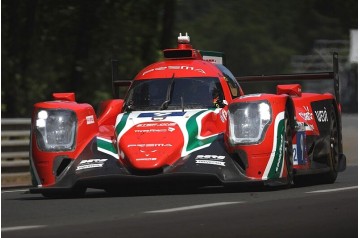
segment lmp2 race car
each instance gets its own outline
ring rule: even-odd
[[[281,185],[287,187],[294,183],[294,178],[317,173],[325,183],[332,183],[336,180],[338,172],[345,170],[346,160],[342,147],[341,108],[339,101],[339,84],[337,54],[334,53],[334,72],[305,74],[235,77],[224,65],[224,54],[217,52],[196,50],[190,44],[190,37],[179,35],[177,48],[164,50],[164,60],[150,65],[140,71],[132,81],[119,80],[113,66],[113,84],[115,88],[128,86],[125,99],[113,99],[102,102],[97,115],[92,105],[76,102],[74,93],[54,93],[52,101],[35,103],[32,118],[30,152],[31,173],[34,187],[30,188],[30,193],[40,193],[47,197],[84,194],[87,188],[103,189],[109,192],[124,191],[138,185],[156,186],[162,182],[185,185],[216,186],[253,183],[272,186]],[[335,94],[302,93],[300,83],[277,85],[275,94],[262,93],[245,95],[240,85],[244,82],[258,83],[264,81],[282,82],[291,81],[333,79]]]

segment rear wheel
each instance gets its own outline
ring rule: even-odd
[[[328,165],[330,169],[330,171],[322,175],[323,181],[326,183],[334,183],[337,177],[339,160],[338,161],[339,155],[339,136],[338,123],[334,108],[333,107],[330,113],[330,132],[329,147],[330,149],[328,159]]]

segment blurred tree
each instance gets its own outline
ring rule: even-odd
[[[220,1],[210,0],[196,1],[174,0],[157,0],[155,5],[154,1],[140,0],[106,0],[102,1],[86,0],[3,0],[1,4],[2,12],[2,42],[1,101],[2,117],[30,117],[32,106],[35,102],[51,99],[51,92],[75,91],[78,102],[88,102],[95,106],[102,100],[111,97],[111,70],[110,59],[115,58],[121,61],[120,74],[125,78],[131,78],[144,66],[159,59],[161,49],[175,46],[177,32],[189,32],[194,46],[199,49],[224,51],[227,56],[228,67],[238,76],[255,74],[286,73],[289,68],[290,57],[294,54],[302,54],[308,52],[315,39],[348,39],[348,29],[357,27],[357,0],[342,0],[279,0],[275,1],[229,0]]]
[[[2,31],[3,35],[7,36],[11,35],[12,37],[2,37],[2,82],[8,77],[12,77],[8,84],[3,85],[2,90],[2,99],[4,95],[2,102],[2,110],[4,109],[11,114],[20,114],[25,112],[27,108],[21,107],[12,107],[11,104],[18,105],[24,104],[24,98],[22,97],[26,91],[30,89],[29,84],[29,80],[25,77],[28,73],[31,62],[31,49],[34,30],[34,24],[36,12],[37,1],[27,1],[19,8],[19,1],[15,0],[16,1],[9,1],[9,4],[4,8],[2,4],[2,11],[7,11],[11,14],[6,15],[2,15]],[[9,56],[4,59],[3,55]],[[4,20],[8,24],[3,24]]]
[[[144,66],[159,59],[159,46],[169,44],[169,39],[172,35],[172,19],[175,8],[175,0],[158,0],[157,4],[144,0],[109,0],[101,1],[91,0],[87,1],[57,0],[50,1],[42,0],[27,1],[23,0],[3,0],[2,5],[2,89],[2,117],[30,117],[33,103],[44,100],[50,100],[52,92],[76,91],[77,101],[91,103],[96,107],[100,100],[111,98],[111,73],[110,58],[116,58],[122,62],[119,74],[126,78],[131,78]]]
[[[178,3],[176,31],[189,32],[194,46],[203,49],[211,49],[225,52],[227,59],[228,67],[238,76],[245,75],[283,73],[288,73],[290,66],[290,57],[295,54],[307,53],[312,47],[315,39],[349,39],[349,29],[357,27],[357,0],[346,1],[334,0],[329,1],[323,0],[280,0],[274,1],[260,0],[256,1],[248,0],[233,0],[221,1],[205,0],[197,2],[183,0]]]

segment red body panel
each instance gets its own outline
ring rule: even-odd
[[[99,126],[106,125],[110,125],[114,126],[115,124],[116,118],[117,116],[121,111],[123,107],[124,100],[120,99],[116,99],[114,100],[108,100],[101,103],[100,106],[99,114],[100,116],[98,120],[98,124]]]
[[[182,60],[178,61],[172,60],[167,61],[159,62],[148,66],[139,72],[135,78],[135,80],[147,79],[166,78],[171,78],[175,73],[175,77],[205,77],[203,76],[212,77],[217,77],[221,76],[220,71],[211,63],[201,60]]]
[[[31,150],[33,162],[36,168],[39,178],[44,186],[51,185],[55,183],[55,177],[53,169],[53,163],[55,158],[59,156],[65,156],[69,158],[76,159],[79,155],[89,143],[98,132],[98,127],[97,118],[93,109],[91,105],[87,104],[79,104],[75,102],[59,101],[55,101],[51,102],[44,102],[38,103],[34,105],[34,116],[40,109],[57,109],[64,108],[69,109],[75,112],[77,117],[76,146],[73,151],[49,152],[45,151],[41,151],[38,146],[36,140],[34,132],[31,139],[32,146],[32,150]],[[86,117],[91,118],[91,120],[87,120]]]
[[[239,98],[234,100],[232,104],[258,101],[262,101],[264,100],[270,103],[272,111],[272,121],[267,130],[263,140],[259,144],[243,145],[232,145],[228,143],[229,139],[229,131],[227,130],[225,134],[227,139],[226,140],[228,149],[233,152],[237,150],[241,150],[245,152],[247,156],[247,160],[248,164],[246,171],[246,176],[255,179],[262,179],[264,175],[265,170],[268,165],[270,156],[273,152],[274,140],[274,131],[277,130],[275,123],[275,119],[278,114],[284,111],[285,106],[287,99],[286,95],[259,94],[255,95],[251,95]],[[285,177],[288,175],[283,163],[282,172],[280,177]]]
[[[122,136],[121,144],[121,148],[123,148],[123,152],[127,155],[127,160],[135,169],[154,169],[173,164],[181,156],[181,152],[184,141],[183,135],[178,125],[166,126],[161,126],[160,123],[155,126],[141,127],[141,124],[133,127]],[[168,121],[162,121],[161,124],[176,124]]]
[[[319,131],[315,119],[316,116],[314,111],[312,110],[311,103],[315,101],[326,100],[334,100],[334,99],[333,95],[329,94],[321,94],[307,93],[303,93],[301,98],[295,97],[293,99],[294,105],[296,109],[296,120],[299,122],[303,122],[309,125],[309,127],[313,129],[311,130],[307,130],[306,133],[308,135],[319,135]]]

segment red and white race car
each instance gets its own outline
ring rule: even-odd
[[[74,93],[53,93],[53,101],[42,102],[35,104],[32,118],[30,160],[34,187],[29,190],[33,193],[41,193],[46,196],[81,195],[89,188],[104,189],[109,192],[124,191],[138,184],[154,184],[164,182],[176,182],[203,185],[221,185],[241,183],[261,183],[267,185],[292,185],[295,176],[311,174],[320,174],[319,178],[328,183],[332,183],[337,179],[337,172],[345,170],[346,162],[342,147],[341,118],[341,109],[339,101],[339,86],[337,54],[334,54],[334,72],[307,74],[236,77],[223,65],[224,58],[222,53],[196,50],[190,44],[189,35],[179,35],[177,48],[164,50],[164,60],[150,65],[139,72],[132,81],[113,80],[114,87],[130,86],[124,99],[113,99],[102,102],[97,115],[91,105],[76,102]],[[258,83],[264,81],[282,82],[288,81],[314,80],[330,79],[334,81],[335,95],[329,94],[303,93],[300,84],[278,84],[276,94],[245,94],[240,86],[242,82],[251,82]]]

